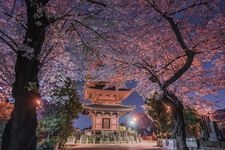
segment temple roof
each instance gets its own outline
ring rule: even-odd
[[[116,112],[114,111],[118,112],[120,111],[125,112],[129,112],[133,110],[134,108],[134,106],[117,105],[111,105],[95,104],[86,104],[88,105],[83,105],[83,108],[86,109],[90,110],[103,111],[111,111]]]
[[[107,82],[88,82],[86,85],[85,90],[85,94],[84,92],[85,99],[90,99],[93,103],[112,104],[120,104],[122,100],[123,100],[128,97],[131,93],[131,90],[129,89],[117,89],[114,87],[107,87]]]
[[[115,91],[116,89],[115,86],[111,86],[107,87],[105,86],[109,83],[107,82],[102,81],[94,82],[90,82],[90,81],[86,84],[88,88],[97,89],[107,90],[111,90]],[[120,91],[130,91],[130,89],[122,88],[118,89],[117,90]]]

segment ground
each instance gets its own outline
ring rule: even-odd
[[[144,142],[136,144],[131,143],[127,144],[94,144],[96,145],[92,144],[79,144],[75,146],[71,146],[67,149],[70,150],[161,150],[161,148],[156,146],[156,142]]]

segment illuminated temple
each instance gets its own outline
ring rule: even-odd
[[[132,143],[141,142],[137,135],[137,132],[129,127],[124,126],[120,126],[119,119],[121,116],[125,115],[133,110],[135,107],[131,106],[122,105],[121,102],[128,97],[131,93],[131,89],[115,89],[115,87],[107,87],[107,82],[87,82],[85,86],[84,92],[84,96],[85,100],[89,100],[92,102],[90,103],[83,104],[83,114],[88,115],[91,119],[92,123],[92,127],[89,129],[85,129],[82,133],[80,137],[75,142],[73,137],[67,140],[67,144],[71,144],[78,143],[87,144],[118,143]]]
[[[92,83],[87,83],[85,88],[84,95],[85,99],[91,100],[92,103],[90,104],[83,105],[84,114],[89,115],[92,121],[92,130],[95,135],[95,131],[114,131],[119,130],[119,117],[124,115],[128,113],[134,109],[133,106],[126,106],[121,104],[122,101],[128,97],[131,93],[132,92],[128,89],[121,89],[117,90],[113,87],[114,88],[106,88],[106,82],[90,82]]]

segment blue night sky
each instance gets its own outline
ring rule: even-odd
[[[213,102],[214,101],[218,101],[216,100],[221,101],[216,105],[218,105],[218,109],[224,109],[225,107],[225,90],[221,90],[217,93],[219,94],[215,96],[216,95],[210,95],[203,97],[207,100]]]
[[[144,100],[137,92],[133,92],[129,97],[122,102],[123,105],[130,105],[135,106],[134,112],[144,112],[143,108],[140,106],[144,105]],[[218,91],[218,95],[209,95],[202,97],[205,99],[211,102],[220,101],[216,104],[215,108],[218,109],[225,109],[225,89]],[[84,115],[80,114],[78,119],[76,121],[75,119],[74,127],[77,128],[81,128],[81,129],[90,127],[91,125],[91,119],[86,115]],[[138,83],[135,81],[127,81],[126,86],[131,89],[135,87]],[[215,65],[211,62],[214,60],[210,60],[212,61],[206,62],[203,64],[205,68],[206,69],[210,69]],[[133,115],[131,113],[127,114],[127,115],[120,118],[120,122],[124,122],[126,121],[125,119],[129,114]],[[215,60],[217,57],[218,56],[215,56]]]
[[[144,104],[144,100],[137,92],[133,92],[131,95],[124,100],[122,102],[123,105],[130,105],[135,106],[134,112],[144,112],[143,108],[141,106],[145,105]],[[218,109],[224,109],[225,107],[225,90],[220,90],[217,96],[213,95],[209,95],[204,97],[206,100],[211,101],[221,100],[218,104]],[[81,128],[81,129],[90,127],[91,125],[91,119],[86,115],[84,115],[80,114],[78,119],[76,121],[75,119],[74,127],[77,128]],[[138,83],[135,81],[128,81],[126,84],[127,88],[133,89]],[[127,115],[120,118],[120,122],[124,122],[126,121],[125,118],[132,113],[127,114]],[[211,65],[209,62],[207,65]],[[207,68],[210,68],[210,66],[207,66]]]
[[[122,102],[123,105],[134,105],[135,107],[135,112],[142,112],[144,111],[142,107],[141,107],[144,103],[144,101],[142,97],[136,92],[133,92],[129,97]],[[83,128],[87,128],[91,126],[91,121],[87,115],[80,115],[79,119],[75,120],[75,124],[74,125],[76,129],[77,127],[83,129]],[[210,101],[218,100],[222,100],[221,101],[219,104],[220,108],[218,109],[222,109],[225,108],[225,90],[221,90],[218,95],[219,96],[206,96],[205,98]],[[125,122],[125,119],[128,114],[127,115],[120,118],[120,122]]]

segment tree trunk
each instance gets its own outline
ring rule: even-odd
[[[6,126],[3,134],[2,149],[3,150],[35,150],[36,148],[36,128],[37,124],[36,113],[36,101],[39,96],[38,95],[34,90],[28,90],[29,84],[30,83],[38,83],[37,75],[38,71],[38,61],[34,59],[30,60],[18,54],[17,58],[16,67],[15,65],[16,78],[15,82],[13,86],[13,96],[15,99],[15,106],[11,117]]]
[[[16,74],[16,78],[15,82],[13,86],[13,96],[15,100],[15,106],[11,117],[5,128],[3,135],[2,150],[36,150],[36,129],[37,125],[36,112],[36,101],[38,97],[39,99],[39,94],[33,89],[29,89],[30,83],[35,83],[38,89],[38,80],[37,76],[38,72],[38,64],[39,64],[37,60],[33,58],[31,60],[27,58],[23,57],[18,53],[15,69]]]
[[[36,112],[34,104],[31,104],[33,101],[24,96],[24,100],[28,101],[28,99],[31,103],[23,104],[25,105],[21,104],[20,106],[17,105],[13,112],[12,116],[8,122],[6,126],[3,134],[2,145],[2,150],[35,150],[36,148],[36,129],[37,123],[36,116]]]
[[[178,149],[183,150],[187,149],[186,148],[186,134],[184,121],[183,114],[183,108],[182,108],[178,106],[179,107],[176,107],[174,114],[173,112],[174,118],[175,130],[176,130],[175,134],[178,146]]]
[[[188,148],[186,146],[186,133],[184,120],[183,111],[183,106],[181,102],[175,95],[171,93],[168,93],[164,96],[163,101],[167,106],[169,106],[174,117],[174,131],[177,142],[177,144],[178,150],[187,150]]]
[[[25,46],[17,51],[17,57],[15,67],[15,81],[13,85],[12,95],[15,100],[15,106],[12,115],[5,128],[3,135],[2,146],[2,150],[35,150],[37,142],[36,133],[37,122],[36,115],[36,101],[39,96],[38,90],[39,86],[38,81],[39,62],[37,58],[41,50],[43,43],[45,39],[45,31],[48,24],[45,13],[38,18],[34,18],[34,14],[37,13],[37,10],[44,6],[49,0],[36,0],[38,1],[25,0],[27,9],[27,26],[26,35],[23,44]],[[30,49],[32,53],[30,57],[25,55],[27,52],[25,48]],[[29,88],[31,84],[36,86],[33,90]]]

